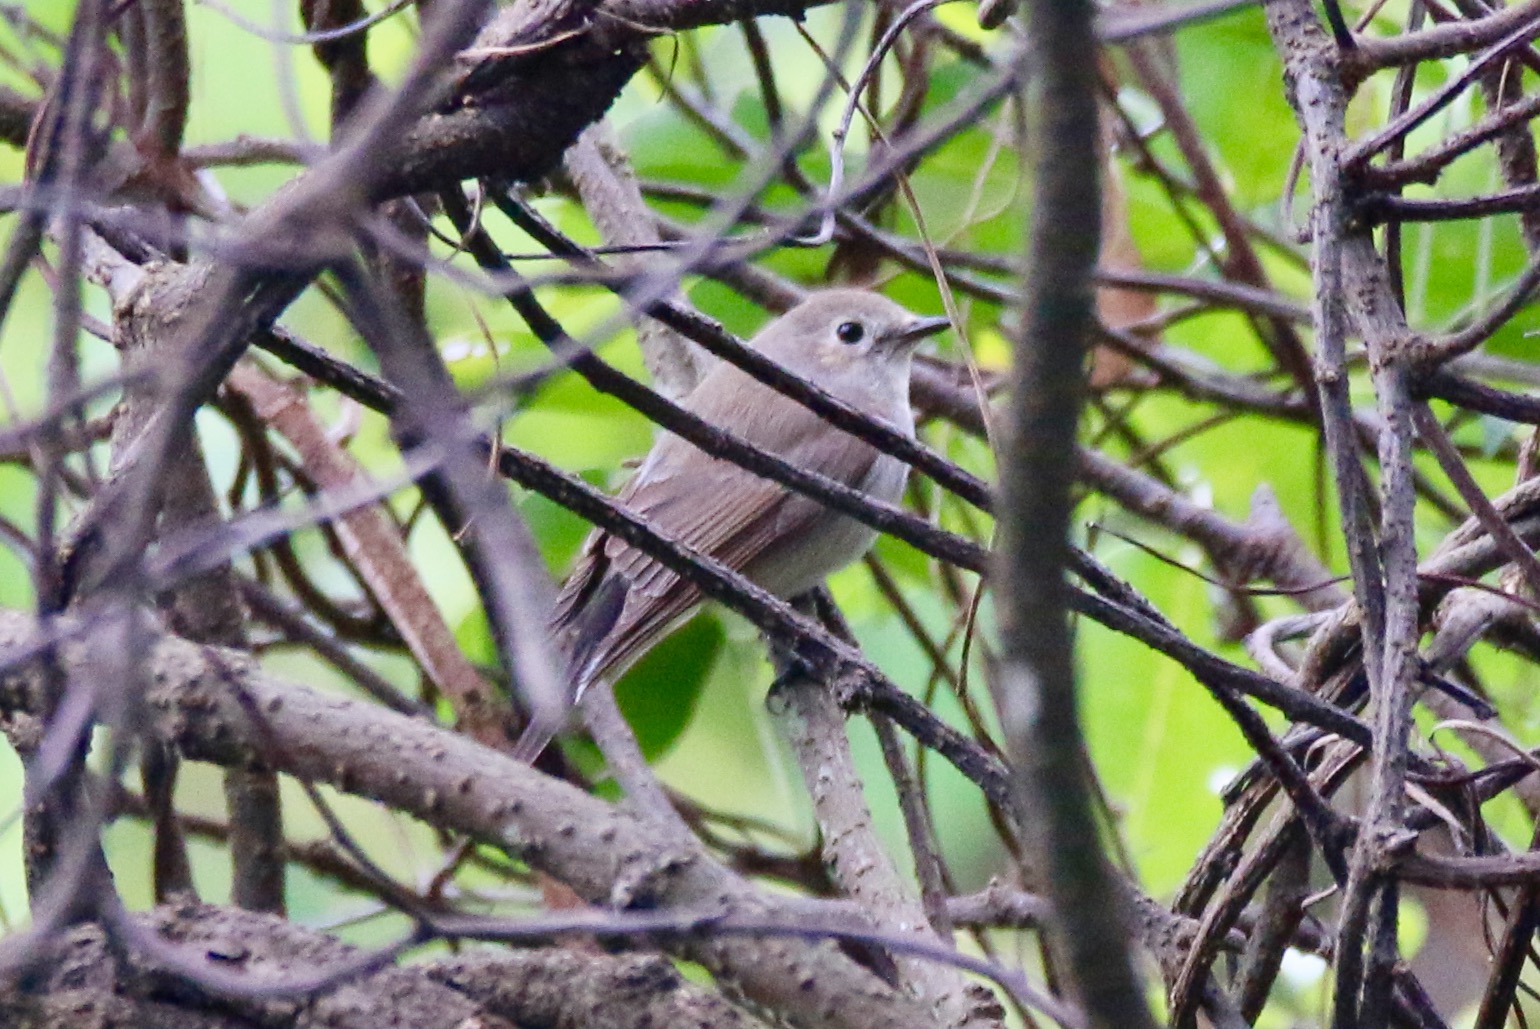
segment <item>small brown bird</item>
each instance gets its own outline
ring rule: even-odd
[[[660,533],[720,561],[776,595],[788,599],[817,587],[827,576],[861,557],[874,542],[877,531],[665,432],[617,498]],[[751,346],[860,411],[914,436],[909,396],[911,358],[918,341],[945,328],[947,319],[917,317],[885,297],[859,289],[819,291],[755,335]],[[590,535],[558,597],[551,623],[553,637],[569,658],[568,674],[574,700],[599,677],[616,677],[698,609],[700,591],[625,541],[598,530]],[[908,466],[825,421],[814,413],[726,362],[718,364],[680,403],[685,409],[792,463],[891,503],[901,498]],[[531,726],[516,750],[531,758],[547,743],[551,732]]]

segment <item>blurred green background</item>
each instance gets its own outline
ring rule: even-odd
[[[1130,639],[1084,624],[1078,636],[1088,743],[1127,851],[1148,891],[1165,898],[1179,882],[1220,818],[1219,790],[1250,755],[1229,721],[1185,672]],[[621,693],[667,780],[706,807],[763,821],[805,847],[813,832],[801,784],[762,705],[770,674],[753,631],[738,619],[712,612],[631,673]],[[1308,269],[1285,221],[1282,193],[1298,136],[1261,14],[1253,10],[1183,31],[1174,44],[1184,93],[1236,205],[1283,241],[1262,255],[1279,289],[1308,300]],[[189,146],[247,135],[325,139],[329,84],[307,49],[266,43],[207,5],[188,7],[195,83]],[[1250,416],[1210,426],[1165,453],[1165,465],[1192,496],[1239,520],[1258,486],[1272,487],[1287,516],[1335,570],[1343,567],[1342,547],[1312,431]],[[977,251],[1014,258],[1025,214],[1015,152],[995,143],[1008,118],[985,118],[920,165],[912,181],[932,234]],[[568,375],[500,409],[507,438],[609,487],[652,439],[647,422]],[[1420,325],[1440,326],[1496,294],[1525,260],[1512,224],[1408,229],[1408,309]],[[1239,645],[1217,641],[1215,590],[1200,579],[1092,527],[1133,535],[1183,564],[1202,565],[1198,550],[1092,498],[1079,513],[1095,552],[1200,643],[1246,663]],[[641,74],[611,113],[641,177],[725,193],[741,173]],[[430,289],[430,325],[465,385],[543,363],[546,354],[501,305],[439,278]],[[1007,867],[977,792],[939,761],[925,765],[940,837],[961,889],[977,888]],[[660,63],[710,85],[744,130],[766,139],[765,116],[739,34],[715,28],[685,43],[656,42]],[[905,689],[926,691],[930,666],[863,566],[852,567],[831,583],[865,650]],[[1128,227],[1148,270],[1211,275],[1160,185],[1120,158],[1115,181],[1128,197]],[[51,328],[50,292],[34,273],[5,324],[0,349],[8,418],[42,406],[42,360]],[[426,517],[417,521],[410,545],[436,597],[473,658],[492,655],[469,582],[448,540]],[[414,882],[436,873],[439,845],[421,825],[334,797],[375,861]],[[1235,374],[1266,370],[1267,357],[1240,316],[1218,313],[1181,320],[1164,337]],[[910,605],[932,634],[945,639],[954,614],[931,561],[888,539],[877,548]],[[788,106],[802,110],[822,69],[788,21],[763,23]],[[282,319],[294,331],[367,368],[374,362],[333,309],[311,292]],[[1533,668],[1487,651],[1476,658],[1527,743],[1536,737]],[[1212,410],[1171,393],[1150,393],[1129,407],[1125,418],[1145,440],[1163,440],[1207,419]],[[555,575],[561,575],[585,530],[577,519],[538,497],[516,495]],[[298,873],[290,883],[293,914],[310,924],[341,925],[369,911],[330,886]],[[148,904],[148,832],[127,820],[111,828],[110,857],[130,902]],[[854,738],[884,835],[903,854],[903,827],[871,732],[858,723]],[[0,918],[11,927],[26,920],[18,817],[10,816],[0,834]],[[1460,427],[1460,437],[1497,455],[1474,469],[1490,491],[1511,481],[1513,426],[1481,419]],[[602,325],[617,303],[595,290],[549,288],[541,296],[571,331]],[[690,299],[740,333],[756,329],[766,315],[715,284],[688,281]],[[237,204],[258,204],[295,173],[288,166],[219,170],[217,182]],[[395,17],[369,35],[372,61],[384,76],[398,72],[413,50],[411,22]],[[1003,369],[1007,357],[997,310],[977,302],[968,309],[973,349],[984,368]],[[15,466],[0,465],[0,515],[26,527],[34,522],[30,479]],[[366,413],[352,449],[369,468],[386,475],[397,463],[382,420]],[[180,790],[186,809],[218,816],[223,802],[214,771],[189,767]],[[234,472],[235,437],[216,415],[199,420],[221,489]],[[17,608],[31,603],[27,569],[14,553],[0,548],[0,603]],[[781,250],[765,266],[812,284],[822,275],[828,252]],[[943,58],[928,105],[936,109],[978,79],[978,70]],[[552,194],[536,201],[546,216],[585,242],[598,238],[574,202]],[[926,314],[941,310],[934,283],[906,271],[886,291]],[[929,440],[980,473],[992,472],[986,446],[939,428]],[[227,862],[215,847],[197,848],[195,874],[210,900],[224,898]],[[272,655],[270,667],[303,682],[336,685],[336,676],[307,657]],[[0,747],[0,813],[18,810],[21,773],[14,754]],[[1486,189],[1497,183],[1492,168],[1473,158],[1455,166],[1449,188]],[[1353,110],[1364,126],[1381,121],[1389,84],[1372,79]],[[42,23],[64,32],[72,6],[55,0],[27,0],[22,6]],[[409,692],[417,688],[416,672],[400,657],[373,656],[370,663]],[[297,838],[325,832],[296,789],[287,812]],[[971,6],[941,8],[945,23],[998,48],[1005,40],[977,32]],[[1414,136],[1412,148],[1480,114],[1464,103]],[[1526,311],[1494,348],[1523,357],[1535,318]],[[604,358],[640,373],[634,341],[623,333],[601,347]],[[809,14],[808,30],[829,45],[839,14],[827,8]],[[249,0],[231,6],[254,21],[271,25],[274,4]],[[919,488],[947,526],[965,529],[959,510]],[[93,342],[88,373],[110,373],[115,355]],[[20,180],[20,155],[0,151],[0,182]],[[815,182],[828,176],[828,158],[814,151],[800,162]],[[1125,88],[1123,109],[1155,119],[1151,102]],[[393,929],[388,918],[362,922],[351,932],[365,940]],[[312,531],[296,543],[322,566],[324,546]],[[496,226],[506,246],[537,249],[503,223]],[[1157,159],[1181,164],[1164,136],[1151,140]],[[34,45],[0,24],[0,42],[21,50]],[[941,688],[936,707],[956,721],[959,707]],[[1426,540],[1439,538],[1449,524],[1427,514]],[[102,296],[89,292],[90,313],[110,318]],[[1259,600],[1268,614],[1292,609],[1286,599]],[[288,90],[302,124],[295,125],[279,100]],[[978,655],[966,672],[983,698]],[[987,599],[979,615],[986,639],[992,631]],[[35,95],[36,86],[12,74],[9,84]],[[683,218],[696,212],[681,203],[662,208]],[[1097,434],[1103,417],[1092,411],[1085,431]],[[405,514],[415,499],[406,493],[392,501]],[[1296,223],[1309,206],[1303,196],[1293,203]],[[336,401],[320,399],[321,410],[338,417]],[[971,529],[987,542],[987,523]]]

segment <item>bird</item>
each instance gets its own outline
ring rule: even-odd
[[[615,498],[660,533],[728,566],[776,596],[789,599],[818,587],[829,575],[864,556],[876,539],[876,530],[769,479],[699,449],[665,431]],[[861,289],[837,288],[816,291],[754,335],[749,346],[842,401],[912,438],[916,430],[909,398],[911,359],[918,342],[948,326],[948,319],[917,316],[885,296]],[[600,677],[612,681],[697,611],[702,599],[699,590],[655,559],[616,536],[597,529],[587,537],[557,597],[549,625],[552,638],[566,656],[569,694],[573,703]],[[900,499],[908,473],[907,464],[825,421],[811,410],[726,362],[718,362],[679,403],[685,410],[791,463],[891,504]],[[514,749],[529,761],[550,741],[553,729],[532,724]]]

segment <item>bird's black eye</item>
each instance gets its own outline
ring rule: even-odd
[[[857,344],[865,337],[865,328],[861,323],[853,321],[847,321],[839,324],[836,329],[837,339],[846,344]]]

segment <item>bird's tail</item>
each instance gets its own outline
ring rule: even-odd
[[[538,715],[527,724],[513,745],[510,753],[514,760],[524,764],[533,764],[565,724],[567,711],[563,710],[555,717]]]
[[[564,709],[553,713],[537,713],[525,727],[510,754],[521,763],[533,763],[566,724],[569,714],[601,665],[604,645],[623,608],[628,588],[626,581],[615,575],[606,575],[573,612],[553,626],[556,643],[569,653],[567,668],[568,703]]]

